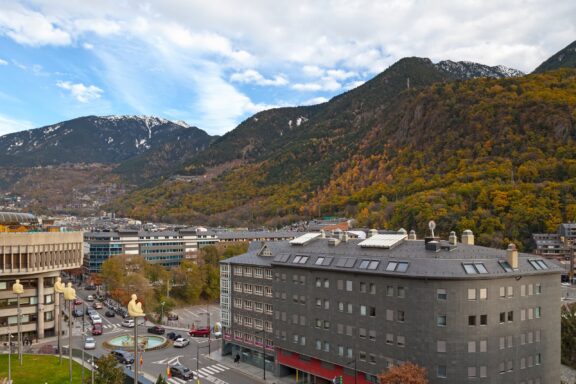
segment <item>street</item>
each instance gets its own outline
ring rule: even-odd
[[[254,380],[240,372],[206,357],[209,352],[213,352],[220,349],[221,343],[220,339],[197,338],[188,336],[187,330],[192,325],[199,327],[205,327],[209,318],[211,326],[220,319],[219,307],[215,305],[208,306],[204,305],[175,310],[179,317],[178,321],[170,321],[167,326],[165,317],[164,326],[167,333],[172,331],[190,340],[190,344],[183,348],[173,348],[171,341],[166,348],[143,352],[143,360],[139,371],[154,380],[161,374],[166,377],[167,367],[176,364],[181,364],[187,367],[200,377],[200,383],[225,384],[252,384]],[[96,348],[85,353],[98,357],[110,352],[110,350],[103,347],[103,342],[111,338],[124,335],[133,335],[134,329],[121,327],[122,317],[117,315],[111,318],[104,316],[107,309],[104,305],[103,309],[96,310],[102,319],[103,335],[93,336],[96,341]],[[91,337],[92,325],[88,316],[84,316],[84,324],[81,317],[73,318],[72,335],[72,342],[73,348],[82,349],[82,332]],[[92,303],[86,301],[87,296],[94,292],[77,289],[76,294],[84,302],[77,307],[85,313],[86,307],[92,307]],[[195,381],[173,377],[168,379],[168,383],[173,384],[194,383]],[[144,325],[139,325],[138,335],[146,335],[148,326],[153,324],[148,323]],[[65,349],[68,345],[68,334],[62,337],[62,344]],[[63,324],[63,330],[68,328],[67,324]]]

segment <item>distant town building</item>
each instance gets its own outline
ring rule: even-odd
[[[9,330],[15,334],[17,327],[17,298],[11,289],[17,278],[24,287],[24,293],[20,296],[22,330],[23,338],[34,339],[55,336],[55,296],[53,287],[56,279],[62,271],[80,268],[82,264],[83,254],[82,232],[56,232],[54,228],[49,232],[40,226],[35,216],[27,214],[0,212],[0,340],[7,341]]]
[[[381,233],[371,229],[366,239],[353,239],[342,231],[330,237],[324,232],[309,233],[287,242],[253,243],[247,253],[221,262],[221,307],[224,332],[222,353],[241,357],[242,361],[262,368],[262,359],[266,356],[266,369],[278,377],[298,373],[299,379],[309,383],[329,383],[336,377],[342,376],[344,384],[377,383],[377,375],[394,365],[410,361],[426,368],[430,383],[459,384],[472,381],[507,384],[542,384],[559,382],[560,360],[559,276],[562,271],[555,264],[535,255],[519,254],[512,243],[506,251],[476,246],[472,232],[464,231],[460,244],[453,232],[447,242],[436,238],[417,240],[414,232]]]
[[[574,257],[576,246],[576,223],[563,223],[558,228],[557,233],[545,234],[533,234],[533,238],[536,246],[534,253],[545,258],[555,260],[564,266],[565,272],[566,280],[574,278],[574,272],[575,266],[574,261]]]

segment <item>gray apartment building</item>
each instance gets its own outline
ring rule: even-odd
[[[280,376],[298,373],[299,378],[311,383],[327,383],[341,375],[345,384],[377,383],[377,375],[393,365],[410,361],[426,368],[430,383],[462,383],[543,384],[559,382],[560,360],[560,269],[548,261],[537,256],[518,253],[512,244],[506,251],[474,245],[474,235],[466,230],[459,243],[453,233],[447,242],[433,237],[418,241],[413,233],[380,234],[371,230],[368,239],[351,239],[343,231],[329,238],[323,232],[306,234],[289,242],[268,243],[251,247],[248,253],[222,262],[222,314],[224,330],[224,353],[239,354],[243,360],[261,367],[261,321],[271,322],[271,328],[265,328],[267,369]],[[267,296],[259,291],[271,286]]]

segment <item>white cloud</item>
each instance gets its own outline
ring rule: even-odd
[[[350,90],[356,88],[365,83],[365,81],[361,80],[357,80],[359,81],[353,81],[349,83],[345,84],[344,88],[347,90]]]
[[[310,99],[303,102],[302,105],[314,105],[324,103],[328,101],[329,101],[329,99],[325,97],[317,97]]]
[[[238,72],[231,75],[230,80],[233,82],[248,84],[254,84],[262,86],[280,86],[287,85],[289,82],[285,76],[281,74],[276,76],[272,79],[267,79],[262,76],[259,72],[255,70],[250,69],[242,72]]]
[[[82,45],[84,49],[88,50],[92,50],[94,49],[94,45],[89,43],[83,43],[83,45]]]
[[[299,91],[313,92],[320,91],[330,91],[332,92],[340,90],[342,86],[340,82],[333,78],[328,76],[325,76],[315,82],[301,83],[297,83],[292,86],[293,89]]]
[[[2,59],[0,59],[0,65],[7,65],[8,63],[8,62]]]
[[[25,120],[16,119],[11,117],[0,114],[0,136],[19,131],[26,130],[34,128],[33,123]]]
[[[103,90],[93,85],[87,86],[81,83],[74,84],[70,82],[66,81],[59,81],[55,84],[61,88],[70,91],[71,95],[81,102],[86,103],[100,98]]]
[[[42,14],[25,8],[16,3],[4,2],[0,7],[0,34],[4,34],[21,44],[33,46],[48,45],[67,45],[71,43],[71,38],[70,34],[59,27],[51,20]]]

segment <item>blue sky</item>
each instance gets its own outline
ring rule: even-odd
[[[183,120],[212,134],[223,134],[254,113],[268,108],[319,103],[367,81],[402,57],[411,56],[429,57],[435,62],[445,59],[474,61],[490,65],[503,65],[530,72],[542,61],[576,39],[576,1],[558,0],[553,5],[543,0],[480,1],[476,0],[445,1],[387,0],[293,0],[289,1],[247,0],[221,0],[212,2],[189,0],[118,1],[114,0],[71,1],[65,0],[0,0],[0,134],[48,125],[81,116],[123,114],[152,115],[174,120]]]

